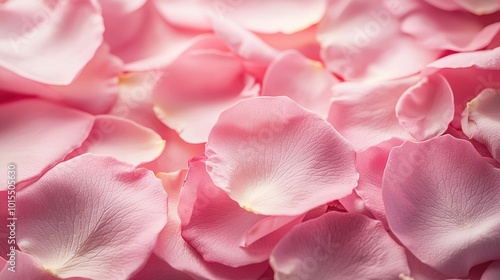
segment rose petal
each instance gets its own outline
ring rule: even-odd
[[[467,276],[470,268],[478,264],[500,258],[500,253],[497,249],[500,245],[500,220],[498,214],[500,210],[500,170],[487,163],[476,151],[469,142],[447,135],[419,143],[406,142],[401,146],[392,149],[384,175],[382,191],[389,227],[401,242],[407,248],[419,259],[442,273],[452,277],[462,277]]]
[[[37,259],[44,269],[59,277],[83,277],[95,279],[125,279],[146,262],[156,242],[158,234],[165,225],[167,217],[166,194],[157,178],[148,170],[135,168],[112,158],[93,155],[83,155],[62,163],[50,170],[37,182],[18,192],[17,199],[17,213],[20,218],[17,226],[18,245],[23,251],[31,254]]]
[[[0,279],[11,280],[24,280],[28,279],[45,280],[54,280],[61,279],[54,276],[42,268],[35,258],[30,255],[20,251],[15,251],[15,259],[12,267],[8,261],[0,272]]]
[[[329,212],[318,218],[303,223],[294,228],[276,247],[273,251],[270,263],[275,272],[275,278],[282,279],[397,279],[400,274],[410,274],[403,248],[398,245],[388,234],[380,222],[368,218],[362,215],[333,212]]]
[[[495,280],[500,278],[500,260],[499,260],[491,263],[481,277],[481,280]]]
[[[206,147],[207,169],[215,184],[225,192],[242,207],[252,212],[267,215],[299,215],[328,202],[348,195],[356,185],[356,173],[354,167],[354,151],[342,136],[329,124],[318,116],[303,109],[287,97],[261,97],[242,101],[222,113],[217,123],[211,131]]]
[[[438,136],[444,133],[447,129],[454,116],[454,106],[453,93],[448,83],[444,77],[438,74],[424,78],[404,92],[396,105],[396,114],[401,125],[416,139],[422,141]]]
[[[93,116],[76,110],[60,106],[36,99],[26,99],[14,102],[2,104],[0,108],[0,143],[1,153],[0,165],[6,166],[11,163],[17,165],[17,182],[19,183],[34,179],[59,162],[74,149],[79,147],[90,133],[94,120]],[[0,190],[7,190],[7,178],[3,175],[0,180]]]

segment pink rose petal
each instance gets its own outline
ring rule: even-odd
[[[396,114],[401,125],[416,139],[422,141],[438,136],[444,133],[447,129],[454,116],[454,106],[453,93],[446,79],[442,76],[438,74],[424,78],[416,84],[411,87],[404,92],[396,105]]]
[[[481,276],[481,280],[495,280],[500,279],[500,260],[498,260],[493,262],[492,262]]]
[[[9,163],[17,164],[17,182],[19,183],[39,177],[48,169],[64,159],[64,157],[74,149],[79,147],[90,133],[95,118],[88,114],[72,109],[60,106],[36,99],[25,99],[18,101],[2,104],[0,108],[0,152],[1,156],[0,165],[6,167]],[[0,176],[0,190],[7,190],[7,176]]]
[[[329,212],[318,218],[303,223],[292,230],[276,247],[273,251],[270,262],[275,272],[275,279],[399,279],[400,274],[408,275],[409,271],[404,251],[388,234],[380,222],[368,218],[362,215],[333,212]]]
[[[475,98],[469,102],[468,101],[467,107],[462,114],[462,130],[470,139],[474,139],[485,145],[496,160],[500,163],[500,89],[485,89]]]
[[[7,261],[0,272],[0,279],[7,280],[36,280],[55,280],[60,279],[47,271],[43,269],[34,257],[26,253],[19,251],[15,251],[15,259],[13,268]]]
[[[354,168],[354,151],[344,138],[329,124],[318,116],[303,109],[287,97],[261,97],[242,101],[222,113],[210,134],[206,147],[207,169],[216,186],[223,190],[242,207],[255,213],[266,215],[299,215],[328,202],[348,195],[356,185],[357,174]]]
[[[150,171],[143,169],[136,169],[131,165],[120,162],[112,158],[93,155],[83,155],[59,164],[47,172],[40,180],[19,192],[17,196],[17,215],[23,218],[18,220],[17,231],[19,247],[36,258],[45,270],[59,277],[83,277],[95,279],[125,279],[146,262],[155,244],[159,233],[165,225],[167,217],[167,197],[160,181]]]
[[[450,277],[462,277],[467,276],[470,268],[478,264],[500,258],[500,220],[498,214],[500,210],[500,170],[487,163],[476,151],[469,142],[447,135],[420,143],[407,142],[391,151],[384,174],[382,191],[389,227],[397,237],[418,259]]]

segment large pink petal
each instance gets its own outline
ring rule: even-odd
[[[330,105],[330,100],[332,96],[331,87],[339,81],[324,68],[320,62],[307,59],[297,51],[292,50],[281,53],[273,62],[269,67],[264,78],[262,91],[262,95],[267,96],[287,96],[303,107],[313,111],[326,119]]]
[[[354,165],[354,151],[344,138],[328,123],[313,113],[305,110],[287,97],[260,97],[242,101],[222,113],[210,134],[206,147],[207,169],[215,184],[228,193],[228,195],[242,207],[252,212],[267,215],[299,215],[328,202],[348,195],[356,185],[356,173]]]
[[[424,78],[404,92],[396,105],[396,114],[401,125],[417,140],[424,140],[438,136],[444,133],[447,129],[454,116],[454,106],[453,93],[446,79],[438,74]]]
[[[395,110],[398,101],[403,93],[412,85],[419,80],[415,76],[401,80],[397,80],[384,82],[346,82],[335,85],[332,90],[334,95],[329,113],[328,120],[354,147],[356,150],[360,151],[376,145],[391,138],[412,139],[411,135],[399,124]]]
[[[263,273],[267,266],[264,264],[251,265],[237,268],[229,267],[219,263],[205,261],[199,253],[185,241],[181,235],[181,222],[178,211],[180,192],[184,190],[183,184],[186,177],[186,171],[184,170],[179,172],[158,174],[159,178],[163,180],[164,186],[169,195],[168,208],[169,221],[166,226],[159,235],[158,242],[155,249],[156,254],[174,268],[178,270],[186,273],[197,279],[242,279],[254,279]],[[187,188],[197,185],[192,182],[200,180],[199,175],[204,176],[204,165],[201,164],[203,174],[194,174],[190,172],[186,182]],[[200,163],[193,163],[192,168],[200,164]]]
[[[449,12],[451,11],[443,11],[420,2],[414,9],[402,18],[401,30],[404,32],[413,36],[423,45],[428,48],[458,51],[468,51],[477,50],[486,47],[500,31],[500,25],[494,17],[490,19],[473,15],[463,11]]]
[[[5,167],[10,163],[17,165],[17,179],[19,183],[38,177],[45,171],[59,162],[74,149],[79,147],[90,133],[94,120],[93,116],[82,112],[35,99],[26,99],[0,105],[0,143],[1,155],[0,164]],[[0,190],[7,190],[6,176],[0,176]]]
[[[59,164],[50,170],[37,182],[18,192],[17,201],[17,213],[19,217],[17,230],[19,247],[36,258],[45,270],[60,277],[84,277],[94,279],[125,279],[146,262],[155,244],[159,233],[165,225],[167,217],[167,197],[160,180],[150,171],[145,169],[136,169],[131,165],[120,162],[112,158],[93,155],[83,155]]]
[[[74,157],[86,153],[97,154],[111,156],[121,161],[127,162],[136,166],[146,162],[150,162],[160,156],[165,147],[165,141],[154,131],[127,119],[108,115],[100,115],[96,117],[92,130],[82,146],[75,150],[69,157]]]
[[[276,247],[272,254],[270,262],[275,272],[275,279],[390,279],[397,280],[400,274],[408,275],[409,271],[404,251],[388,234],[380,222],[368,218],[362,215],[333,212],[329,212],[318,218],[303,223],[294,228]]]
[[[500,89],[486,89],[480,93],[477,97],[467,103],[467,107],[462,115],[462,131],[471,139],[475,139],[486,146],[496,160],[500,162]]]
[[[100,14],[100,10],[95,1],[87,0],[63,1],[50,1],[33,0],[20,3],[16,1],[9,1],[0,5],[0,34],[4,34],[0,40],[0,66],[9,70],[21,76],[35,81],[49,84],[66,85],[72,82],[80,71],[91,59],[102,42],[102,35],[104,31],[103,21]]]
[[[177,131],[182,139],[190,143],[201,143],[206,142],[209,133],[220,113],[241,99],[256,96],[259,90],[259,85],[255,83],[255,79],[246,73],[245,68],[241,60],[230,52],[222,50],[220,46],[211,46],[205,49],[195,46],[180,56],[169,66],[164,71],[164,75],[154,90],[153,96],[154,108],[157,117],[168,126]],[[207,43],[215,39],[207,36]],[[223,47],[221,42],[217,43]]]
[[[439,271],[452,277],[462,277],[467,276],[470,268],[478,264],[500,258],[500,219],[498,215],[500,208],[500,171],[483,159],[469,142],[447,135],[420,143],[406,142],[401,146],[392,149],[384,175],[382,193],[389,227],[401,242],[419,259]]]
[[[20,76],[12,72],[0,68],[0,88],[10,92],[28,95],[35,95],[42,98],[58,102],[95,114],[107,113],[116,101],[118,96],[118,88],[119,78],[122,68],[122,63],[117,57],[110,55],[108,46],[104,43],[97,51],[94,57],[85,66],[74,80],[69,85],[53,85],[40,83]]]
[[[347,80],[374,79],[390,79],[408,76],[416,73],[427,64],[439,57],[440,52],[424,48],[412,37],[401,32],[398,20],[392,13],[390,9],[381,4],[381,1],[345,0],[331,1],[331,2],[323,19],[318,28],[318,39],[322,46],[322,56],[328,69]]]
[[[302,220],[303,216],[293,217],[271,217],[255,214],[244,210],[222,190],[214,185],[206,170],[205,162],[200,160],[192,162],[188,177],[181,193],[179,213],[182,221],[182,237],[202,256],[205,261],[219,263],[233,267],[239,267],[252,264],[262,263],[259,267],[262,274],[267,267],[266,261],[275,245],[291,228]],[[263,221],[269,218],[274,218],[277,223]],[[288,222],[281,223],[282,218]]]

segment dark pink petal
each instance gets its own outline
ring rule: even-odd
[[[500,209],[500,171],[483,159],[469,142],[447,135],[419,143],[406,142],[401,146],[392,149],[384,175],[382,191],[389,227],[397,237],[418,259],[439,271],[451,277],[463,277],[468,275],[470,268],[481,263],[500,258],[500,219],[498,213]]]
[[[396,114],[401,125],[416,139],[422,141],[438,136],[444,133],[447,129],[454,116],[454,106],[453,93],[446,79],[438,74],[424,78],[404,92],[396,105]]]
[[[13,261],[14,267],[11,266],[8,261],[5,264],[0,272],[0,279],[5,280],[54,280],[61,279],[51,274],[42,267],[40,265],[34,257],[30,255],[20,251],[15,251],[15,260]]]
[[[335,85],[332,90],[334,95],[331,105],[328,120],[354,147],[358,152],[392,138],[407,139],[412,139],[411,135],[399,124],[395,109],[398,102],[402,94],[412,85],[418,81],[417,77],[411,77],[406,79],[382,82],[346,82]]]
[[[83,112],[49,103],[38,99],[26,99],[18,101],[5,103],[0,106],[0,152],[1,156],[0,165],[6,166],[10,163],[17,164],[17,182],[20,183],[40,176],[47,170],[59,162],[74,149],[80,147],[89,134],[94,121],[94,117]],[[7,176],[0,176],[0,190],[7,190]]]
[[[495,280],[500,279],[500,260],[499,260],[492,262],[485,271],[481,277],[481,280]]]
[[[173,268],[167,263],[154,254],[152,254],[147,262],[144,267],[131,278],[133,280],[163,280],[167,279],[184,280],[193,280],[194,278],[190,277],[189,274],[180,271]]]
[[[146,162],[150,162],[160,156],[165,147],[165,141],[154,131],[127,119],[108,115],[100,115],[96,117],[93,128],[88,137],[83,144],[70,155],[70,158],[84,153],[88,153],[111,156],[121,161],[127,162],[136,166]]]
[[[390,9],[381,4],[381,1],[345,0],[331,1],[324,17],[321,22],[318,29],[318,39],[322,47],[322,56],[328,69],[347,80],[373,79],[378,80],[394,79],[411,75],[416,73],[427,64],[433,61],[440,55],[439,51],[424,48],[411,36],[401,32],[399,21],[392,13]]]
[[[63,1],[51,1],[31,0],[20,3],[12,0],[2,4],[0,8],[0,33],[5,35],[0,40],[0,67],[7,69],[21,76],[38,82],[57,85],[66,85],[71,83],[82,69],[91,59],[101,44],[104,27],[99,8],[95,1],[87,0]]]
[[[404,251],[388,234],[381,223],[361,215],[335,212],[329,212],[318,218],[303,223],[295,227],[276,247],[273,251],[270,262],[275,272],[275,279],[399,279],[400,274],[410,275]]]
[[[344,138],[327,122],[315,114],[305,110],[287,97],[260,97],[242,101],[222,113],[210,134],[206,147],[207,169],[216,186],[223,190],[242,207],[255,213],[266,215],[276,215],[297,216],[323,204],[348,195],[356,185],[357,175],[354,166],[354,151]]]
[[[181,235],[181,220],[179,215],[182,210],[179,206],[179,196],[181,191],[185,193],[183,185],[185,179],[187,188],[193,187],[193,180],[196,181],[200,180],[199,175],[206,176],[204,170],[204,164],[197,162],[192,162],[191,168],[202,167],[202,173],[194,174],[191,171],[186,179],[186,170],[170,173],[162,173],[158,174],[159,178],[163,180],[164,186],[169,195],[168,206],[169,221],[166,226],[159,235],[158,242],[155,249],[155,253],[162,259],[175,269],[186,273],[197,279],[235,279],[235,277],[243,279],[254,279],[264,272],[267,266],[266,264],[251,265],[237,268],[226,266],[220,263],[205,261],[198,252],[185,241]],[[192,200],[196,197],[188,197]],[[192,204],[187,207],[192,207]]]
[[[297,51],[291,50],[282,53],[277,57],[269,67],[264,78],[262,91],[262,95],[267,96],[287,96],[303,107],[312,111],[325,118],[327,116],[330,105],[330,100],[332,97],[331,87],[340,81],[326,70],[320,62],[307,59]]]
[[[17,201],[17,213],[19,217],[17,230],[18,244],[21,250],[34,256],[45,270],[59,277],[84,277],[94,279],[125,279],[142,266],[150,256],[159,233],[165,225],[167,218],[167,197],[160,180],[155,177],[151,171],[144,169],[136,169],[131,165],[120,162],[112,158],[93,155],[83,155],[59,164],[50,170],[37,182],[18,192]]]
[[[462,130],[470,139],[474,139],[485,145],[496,160],[500,162],[500,89],[485,89],[474,99],[467,103],[467,107],[462,114]]]
[[[181,193],[179,213],[182,223],[182,237],[208,262],[214,262],[233,267],[238,267],[261,263],[259,267],[262,274],[267,267],[267,263],[262,263],[268,259],[272,249],[276,244],[291,228],[302,220],[304,216],[292,217],[288,216],[282,217],[272,217],[255,214],[244,210],[222,190],[214,185],[206,170],[205,162],[201,161],[193,161],[188,176]]]

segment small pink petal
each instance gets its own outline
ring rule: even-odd
[[[36,280],[55,280],[60,279],[47,271],[43,269],[34,257],[26,253],[19,251],[14,251],[15,257],[14,261],[12,262],[13,266],[7,261],[0,272],[0,279],[7,280]]]
[[[500,260],[499,260],[492,262],[485,271],[481,277],[481,280],[495,280],[500,279]]]
[[[332,89],[334,96],[331,105],[328,120],[354,147],[357,151],[361,151],[392,138],[407,139],[412,139],[411,135],[400,125],[396,115],[395,109],[398,101],[403,93],[412,85],[419,80],[415,77],[406,78],[406,79],[382,82],[346,82],[335,85]]]
[[[160,280],[164,279],[187,280],[191,280],[195,279],[188,274],[180,271],[173,268],[167,263],[154,254],[152,254],[147,262],[144,267],[131,278],[133,280]]]
[[[331,86],[339,82],[335,77],[324,68],[320,62],[307,59],[297,51],[291,50],[282,53],[277,57],[269,67],[264,78],[262,91],[262,95],[267,96],[287,96],[303,107],[312,111],[325,118],[327,116],[330,105],[330,100],[332,96]]]
[[[165,147],[165,141],[153,130],[144,127],[132,121],[126,119],[108,115],[100,115],[96,117],[92,130],[82,146],[75,150],[69,157],[74,157],[86,153],[111,156],[121,161],[127,162],[136,166],[146,162],[150,162],[160,156]]]
[[[273,248],[277,243],[291,228],[302,220],[303,216],[277,218],[254,214],[243,209],[222,190],[214,185],[206,170],[205,162],[199,160],[194,162],[189,170],[187,179],[181,192],[179,213],[182,221],[182,237],[208,262],[214,262],[233,267],[238,267],[261,263],[259,268],[263,268],[262,273],[267,267],[267,260]],[[255,227],[264,227],[259,229]]]
[[[453,93],[446,79],[442,76],[438,74],[424,78],[404,92],[396,105],[396,114],[401,125],[416,139],[422,141],[438,136],[444,133],[447,129],[454,116],[454,106]]]
[[[496,160],[500,162],[500,89],[485,89],[475,98],[469,102],[468,101],[467,107],[462,114],[462,130],[470,139],[474,139],[485,145]]]
[[[13,102],[5,103],[0,106],[0,152],[1,156],[0,165],[7,167],[11,163],[17,165],[16,172],[18,183],[37,178],[54,165],[63,160],[66,155],[76,148],[80,147],[89,134],[95,118],[88,114],[72,109],[60,106],[37,99],[25,99]],[[0,190],[7,190],[7,176],[0,176]]]
[[[91,60],[101,43],[104,30],[103,20],[100,14],[100,9],[95,1],[87,0],[63,1],[48,1],[32,0],[19,3],[13,1],[3,4],[0,13],[0,34],[7,34],[0,41],[0,66],[9,70],[21,76],[38,82],[57,85],[66,85],[71,83],[86,64]]]
[[[19,247],[36,258],[45,270],[61,278],[74,277],[84,277],[94,279],[125,279],[144,264],[150,256],[159,233],[165,225],[167,218],[167,197],[160,181],[147,169],[136,169],[131,165],[120,162],[112,158],[93,155],[83,155],[59,164],[50,170],[37,182],[18,192],[17,199],[17,213],[19,217],[17,230]]]
[[[216,186],[223,190],[242,207],[255,213],[266,215],[282,215],[293,216],[300,215],[316,207],[349,194],[356,185],[357,174],[354,168],[354,151],[344,138],[328,123],[313,113],[305,110],[287,97],[260,97],[241,101],[222,113],[210,134],[206,147],[207,169]]]
[[[275,272],[275,278],[285,280],[294,279],[398,279],[400,274],[408,275],[409,271],[404,251],[388,234],[381,223],[361,215],[333,212],[329,212],[318,218],[303,223],[295,227],[276,247],[273,251],[270,262]]]
[[[392,149],[384,175],[382,191],[389,227],[405,247],[409,249],[418,259],[442,273],[452,277],[466,277],[471,267],[482,263],[500,258],[500,253],[497,249],[500,245],[500,220],[498,214],[500,210],[500,171],[483,159],[469,142],[446,135],[420,143],[406,142],[401,146]]]

